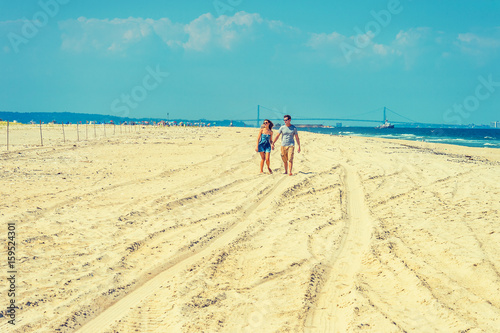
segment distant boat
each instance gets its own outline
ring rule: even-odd
[[[379,129],[394,128],[394,125],[388,122],[388,120],[386,119],[384,124],[379,125],[381,126],[379,126],[375,128]]]

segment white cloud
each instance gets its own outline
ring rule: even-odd
[[[478,65],[481,65],[496,57],[500,50],[500,27],[489,31],[480,35],[476,33],[462,33],[457,35],[454,45],[459,49],[461,53],[470,57],[475,60]]]
[[[432,58],[440,57],[434,53],[435,51],[442,48],[437,41],[436,34],[433,30],[427,27],[418,27],[416,28],[411,28],[405,31],[400,31],[392,42],[390,46],[394,52],[392,53],[397,55],[403,59],[405,68],[407,70],[411,69],[421,60],[427,60],[427,57]]]
[[[479,33],[462,33],[454,36],[441,31],[437,31],[427,27],[417,27],[399,31],[392,40],[385,43],[377,43],[377,36],[361,35],[346,36],[336,32],[328,33],[311,33],[306,44],[307,48],[315,52],[320,59],[328,59],[331,64],[338,66],[345,66],[365,61],[384,63],[388,65],[399,58],[404,65],[405,69],[410,69],[422,62],[427,64],[431,62],[446,58],[468,56],[480,66],[495,59],[500,51],[500,28],[493,29]]]
[[[231,16],[227,16],[223,15],[216,18],[209,13],[202,15],[185,26],[184,30],[188,37],[188,40],[182,44],[185,49],[200,51],[204,51],[211,46],[220,47],[225,49],[229,49],[240,40],[248,36],[254,26],[262,24],[264,20],[257,14],[251,14],[244,12],[238,12]]]
[[[204,14],[187,24],[175,23],[167,18],[163,18],[156,20],[130,17],[126,19],[89,19],[82,17],[76,20],[69,20],[61,22],[59,26],[62,31],[62,49],[80,52],[91,49],[100,50],[106,50],[110,52],[124,51],[129,47],[151,37],[158,37],[169,47],[201,52],[216,48],[230,49],[236,44],[248,36],[254,26],[261,25],[264,21],[259,14],[251,14],[244,12],[239,12],[231,16],[222,15],[216,18],[210,13]]]
[[[373,46],[373,50],[375,54],[381,55],[384,56],[388,55],[389,51],[389,49],[388,47],[381,44],[374,44]]]
[[[480,36],[476,34],[472,33],[463,33],[458,35],[457,40],[463,45],[473,46],[483,48],[500,48],[500,41],[499,36],[495,37],[488,37]]]
[[[377,43],[377,35],[369,34],[365,34],[346,36],[335,32],[328,34],[323,33],[317,34],[311,34],[306,45],[311,49],[321,54],[321,57],[325,57],[329,58],[331,63],[337,66],[346,66],[352,63],[357,63],[367,61],[371,63],[377,62],[380,65],[386,64],[387,65],[391,64],[394,60],[403,59],[406,69],[412,68],[421,54],[427,50],[429,45],[437,44],[437,41],[432,39],[433,33],[430,28],[420,27],[398,32],[392,40],[386,43]]]
[[[182,41],[185,37],[184,27],[182,24],[176,23],[171,22],[168,18],[162,18],[158,20],[147,19],[151,25],[155,34],[160,37],[163,42],[170,47],[182,47]]]
[[[346,66],[353,62],[363,61],[369,58],[383,58],[391,55],[395,52],[391,46],[375,43],[373,36],[366,34],[360,35],[346,36],[337,32],[333,32],[329,34],[323,33],[316,33],[310,34],[308,41],[306,42],[306,46],[318,54],[322,58],[328,59],[331,64],[335,66]]]
[[[346,37],[336,32],[330,34],[322,33],[312,33],[309,39],[306,44],[309,47],[313,49],[320,49],[329,46],[338,46],[342,42],[346,41]]]
[[[393,43],[397,47],[401,48],[408,47],[414,47],[418,45],[423,41],[429,38],[432,33],[432,29],[425,27],[418,27],[416,28],[412,28],[406,31],[401,31],[397,34]]]

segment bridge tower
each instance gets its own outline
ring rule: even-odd
[[[257,114],[257,122],[256,127],[259,127],[260,121],[260,105],[258,105]]]

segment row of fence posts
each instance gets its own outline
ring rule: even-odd
[[[43,139],[42,122],[41,120],[39,124],[40,134],[40,145],[43,146]],[[7,121],[7,135],[6,133],[7,139],[7,150],[9,150],[9,127],[10,123],[11,122]],[[63,142],[66,143],[65,131],[64,127],[64,123],[62,123]],[[86,123],[85,134],[86,140],[88,140],[88,128],[89,122]],[[79,131],[79,123],[77,123],[77,142],[81,141],[80,140]],[[97,133],[96,122],[93,123],[94,127],[94,138],[98,137],[97,136]],[[103,123],[103,127],[104,137],[106,137],[106,128],[105,123]],[[113,135],[117,134],[116,133],[116,124],[113,124]],[[123,133],[121,124],[120,126],[120,134],[122,134]],[[135,128],[137,132],[137,128],[135,127]]]

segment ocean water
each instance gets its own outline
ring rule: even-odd
[[[367,127],[343,127],[341,128],[299,128],[299,130],[324,134],[350,136],[373,137],[414,141],[424,141],[428,142],[450,144],[473,147],[500,148],[500,129],[451,128],[406,128],[378,129]]]

